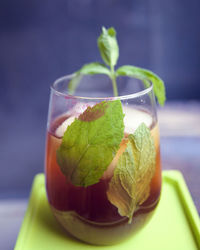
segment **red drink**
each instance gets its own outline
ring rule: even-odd
[[[54,122],[47,133],[46,167],[46,183],[48,199],[55,217],[69,233],[82,240],[94,244],[106,245],[115,243],[130,235],[146,222],[151,216],[159,200],[161,185],[161,176],[160,153],[158,125],[152,120],[151,116],[141,111],[136,111],[140,116],[139,121],[151,121],[148,125],[151,131],[151,134],[154,139],[156,150],[156,169],[150,185],[150,194],[144,203],[140,205],[138,209],[133,215],[132,223],[128,225],[128,218],[120,216],[117,208],[108,200],[107,195],[108,186],[113,174],[114,169],[118,158],[125,151],[127,140],[127,134],[125,134],[120,146],[120,149],[105,173],[98,183],[87,187],[79,187],[75,186],[64,176],[59,167],[56,160],[56,151],[59,147],[62,141],[62,138],[55,134],[59,126],[68,118],[66,117],[61,117]],[[134,117],[135,121],[138,117]]]

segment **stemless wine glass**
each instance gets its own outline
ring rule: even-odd
[[[108,77],[101,75],[86,76],[82,77],[76,91],[73,95],[69,94],[68,87],[73,75],[69,75],[59,79],[51,86],[51,91],[47,129],[46,156],[45,176],[46,174],[46,188],[48,199],[52,212],[58,221],[68,233],[78,239],[91,244],[100,245],[109,245],[114,244],[126,238],[135,234],[140,228],[144,226],[152,215],[159,201],[161,186],[161,173],[159,131],[157,120],[155,99],[153,91],[153,87],[150,81],[148,86],[138,79],[127,77],[119,77],[117,80],[119,91],[119,97],[112,97],[112,85]],[[97,183],[88,186],[74,185],[58,163],[58,151],[65,133],[72,125],[76,120],[80,120],[82,114],[99,103],[109,103],[117,100],[121,103],[124,115],[123,121],[124,125],[124,132],[117,152],[113,153],[113,158],[100,178]],[[111,181],[120,158],[126,150],[129,135],[134,133],[141,124],[145,124],[149,128],[150,136],[154,142],[154,156],[146,155],[147,159],[140,159],[139,166],[150,158],[155,157],[155,162],[148,173],[141,172],[139,178],[133,180],[136,186],[135,195],[141,192],[145,197],[136,198],[133,193],[132,199],[139,199],[131,219],[120,213],[119,208],[109,198],[109,190]],[[78,151],[80,148],[73,147],[74,154],[77,158],[77,161],[81,161],[82,153]],[[83,131],[81,129],[76,135],[72,134],[67,138],[76,136],[81,141]],[[81,120],[88,123],[93,122],[93,117]],[[96,160],[98,170],[98,161],[95,154],[88,161]],[[98,137],[102,133],[106,133],[105,129],[99,129]],[[134,178],[128,171],[126,177]],[[95,116],[95,120],[101,119],[102,116]],[[117,115],[111,112],[109,115],[113,117]],[[65,159],[65,163],[68,164],[68,159]],[[127,168],[121,164],[122,168]],[[113,129],[115,128],[115,124],[113,124]]]

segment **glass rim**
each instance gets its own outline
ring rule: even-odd
[[[153,90],[153,84],[151,80],[145,79],[149,82],[150,86],[140,91],[138,91],[135,93],[124,95],[118,96],[100,97],[92,97],[78,96],[71,94],[67,93],[63,93],[63,92],[56,89],[56,85],[64,80],[66,80],[71,78],[76,75],[74,74],[70,74],[61,77],[54,81],[50,88],[57,96],[62,96],[67,98],[87,100],[121,100],[137,98],[141,96],[145,95],[149,93]],[[143,81],[135,77],[128,77],[131,78],[136,79],[141,81]]]

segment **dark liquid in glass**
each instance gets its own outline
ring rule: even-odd
[[[158,128],[157,124],[152,125],[151,132],[155,142],[156,148],[156,170],[150,186],[150,193],[147,199],[138,209],[133,216],[132,224],[128,224],[128,219],[119,215],[118,210],[115,206],[111,204],[107,197],[107,193],[109,182],[112,176],[106,175],[96,184],[86,187],[88,188],[74,186],[62,173],[56,161],[56,151],[61,144],[62,138],[56,137],[55,132],[56,129],[67,117],[61,117],[52,125],[47,133],[46,166],[46,186],[48,199],[55,217],[70,234],[81,240],[92,244],[107,245],[116,243],[131,235],[150,218],[159,200],[161,185],[161,177],[160,154]],[[121,143],[119,151],[126,147],[126,138]]]

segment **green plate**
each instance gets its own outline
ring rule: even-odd
[[[169,250],[176,249],[187,250],[200,249],[200,222],[199,217],[181,173],[177,171],[163,171],[163,185],[161,199],[156,212],[150,222],[140,231],[133,237],[116,245],[110,246],[95,246],[86,244],[67,236],[52,214],[46,198],[44,174],[39,174],[35,177],[27,211],[16,243],[15,250],[72,250],[81,250],[101,248],[104,249],[113,249],[117,250],[121,249],[154,250]]]

